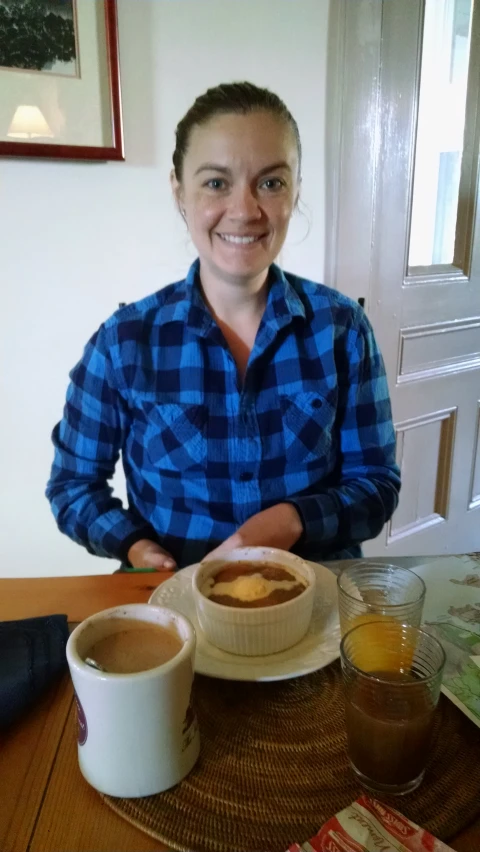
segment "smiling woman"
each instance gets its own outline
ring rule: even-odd
[[[242,377],[245,372],[248,360],[264,310],[267,292],[265,286],[266,272],[281,250],[299,193],[299,153],[294,132],[284,118],[272,112],[258,110],[245,114],[230,113],[217,115],[204,124],[194,126],[182,161],[179,180],[176,167],[171,176],[173,191],[200,256],[202,289],[208,304],[230,347]]]
[[[211,120],[208,125],[198,127],[193,131],[181,184],[174,173],[172,180],[175,193],[183,209],[190,232],[208,272],[209,286],[213,286],[212,278],[228,277],[233,281],[237,275],[252,275],[264,278],[265,270],[279,253],[285,239],[289,223],[298,195],[298,156],[291,131],[274,115],[262,112],[245,115],[224,115]],[[214,162],[204,162],[206,157],[214,139]],[[260,289],[264,281],[259,280],[258,285]]]
[[[301,147],[296,122],[280,100],[270,92],[260,98],[253,87],[237,91],[235,99],[225,100],[225,87],[218,87],[215,95],[212,91],[199,98],[177,129],[177,142],[171,179],[173,191],[201,258],[203,287],[205,292],[216,300],[225,311],[229,293],[231,298],[238,290],[225,290],[226,279],[234,287],[237,279],[249,276],[248,290],[250,295],[264,293],[265,272],[280,252],[286,236],[291,216],[299,196]],[[245,286],[241,283],[242,300],[245,294]],[[252,110],[252,100],[258,103]]]
[[[277,95],[248,83],[230,83],[211,89],[199,97],[177,127],[170,185],[199,255],[185,279],[117,312],[94,334],[72,376],[63,419],[54,430],[55,457],[47,492],[60,529],[93,553],[125,560],[135,567],[153,567],[162,570],[199,561],[206,554],[251,545],[272,546],[320,559],[359,556],[361,542],[378,534],[397,504],[399,485],[390,404],[383,363],[366,316],[358,305],[333,290],[282,271],[274,262],[282,248],[301,187],[301,143],[295,120]],[[121,451],[127,483],[128,508],[113,496],[108,484]]]

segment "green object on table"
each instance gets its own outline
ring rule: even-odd
[[[152,573],[152,572],[156,573],[157,571],[158,570],[152,567],[137,568],[129,567],[125,567],[123,572],[134,573]]]

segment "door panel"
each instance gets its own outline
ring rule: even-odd
[[[344,54],[347,66],[365,51],[377,61],[375,92],[345,72],[342,85],[342,138],[338,193],[337,272],[335,286],[353,296],[351,275],[347,282],[340,254],[356,255],[351,246],[367,232],[366,223],[348,244],[341,227],[342,217],[348,210],[347,222],[370,215],[371,237],[366,270],[364,243],[358,257],[361,266],[357,280],[369,290],[355,295],[366,296],[366,308],[385,358],[397,435],[397,454],[403,482],[399,508],[378,539],[365,545],[366,555],[398,555],[452,553],[480,549],[480,456],[479,441],[480,355],[480,231],[477,181],[479,148],[480,1],[471,12],[471,0],[361,0],[343,4],[345,30],[352,49]],[[342,180],[342,163],[354,160],[360,170],[363,156],[371,163],[371,146],[361,146],[349,123],[361,113],[375,142],[376,157],[371,181],[356,195]],[[356,100],[356,113],[348,110]],[[370,23],[366,31],[362,19]]]
[[[479,399],[477,406],[476,428],[474,446],[474,454],[472,470],[469,506],[469,510],[473,510],[480,507],[480,401]]]

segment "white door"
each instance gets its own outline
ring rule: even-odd
[[[365,308],[373,325],[386,362],[397,436],[397,451],[403,483],[399,508],[380,536],[364,547],[366,555],[420,555],[480,550],[480,213],[478,182],[480,122],[480,2],[460,0],[333,0],[331,38],[337,63],[333,107],[336,118],[332,148],[332,208],[335,224],[330,256],[331,284],[354,298],[365,298]]]

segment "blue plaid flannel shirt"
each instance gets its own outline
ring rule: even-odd
[[[88,342],[82,359],[72,371],[63,418],[53,431],[55,453],[47,494],[60,530],[95,554],[125,560],[129,548],[138,538],[153,538],[171,552],[180,567],[197,561],[224,540],[252,515],[279,502],[290,502],[298,508],[305,530],[294,551],[312,559],[346,558],[361,555],[360,542],[376,536],[397,506],[400,481],[395,459],[395,438],[384,366],[369,323],[362,309],[342,294],[271,266],[268,300],[242,386],[235,363],[223,337],[201,297],[198,259],[184,279],[116,312]],[[113,495],[109,482],[121,452],[127,485],[128,507]]]

